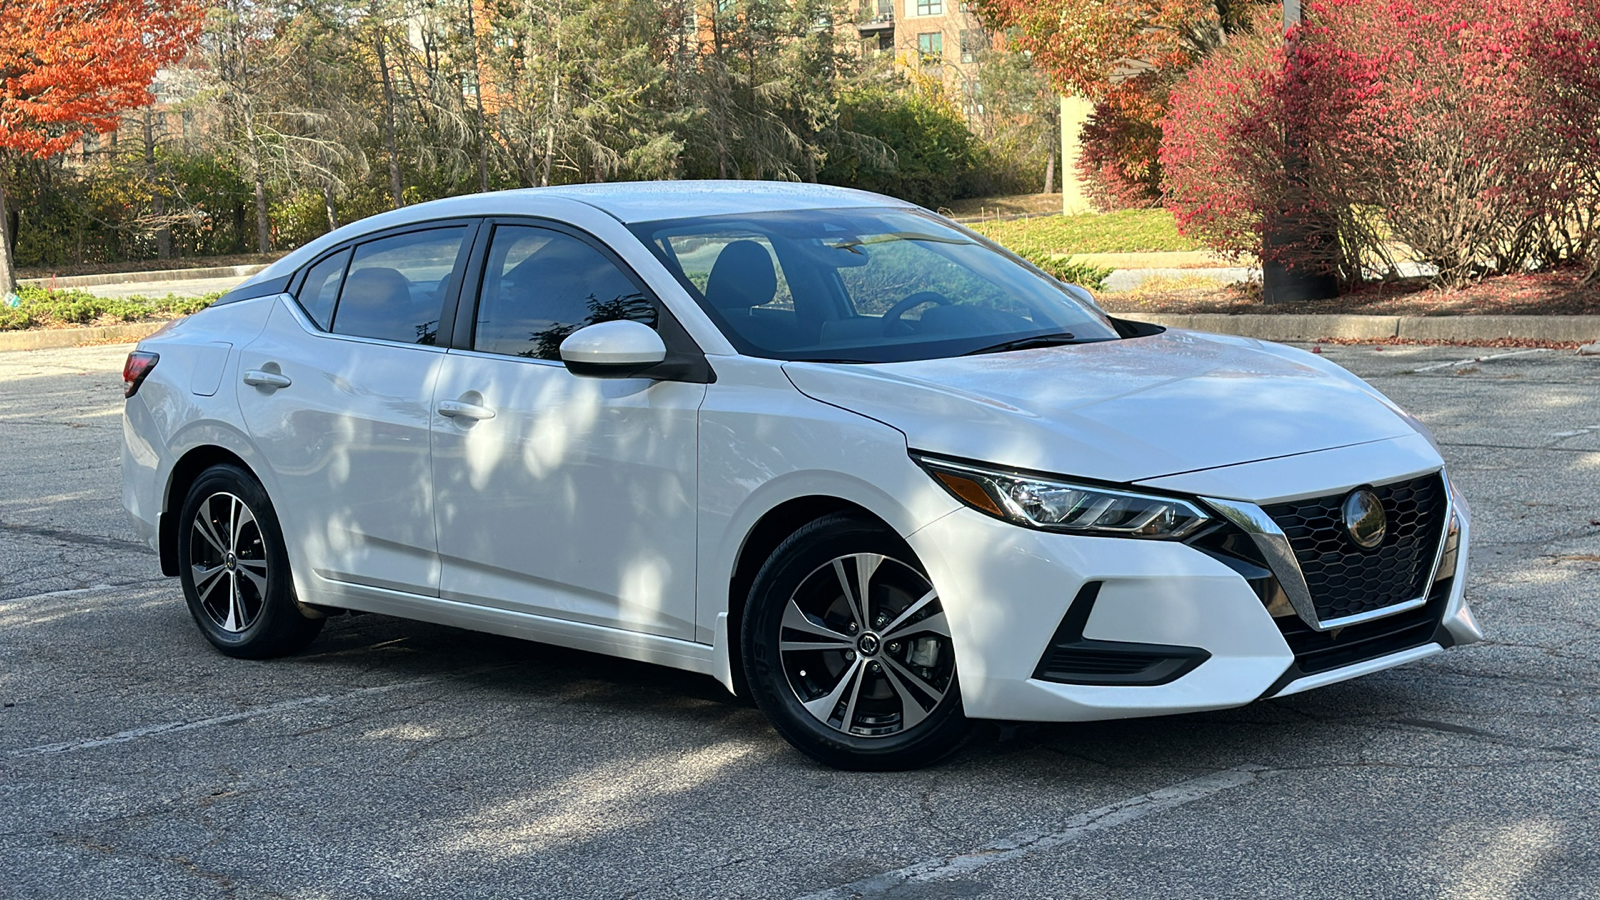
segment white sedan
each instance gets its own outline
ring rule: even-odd
[[[1463,597],[1469,515],[1419,422],[1347,372],[1299,349],[1125,322],[988,241],[932,213],[887,197],[826,187],[743,182],[583,185],[460,197],[389,212],[342,228],[283,258],[210,307],[142,341],[126,366],[124,505],[182,589],[199,631],[226,655],[262,658],[301,650],[331,615],[355,609],[504,634],[700,672],[753,699],[796,748],[835,767],[890,768],[927,764],[956,747],[971,719],[1063,721],[1166,714],[1240,706],[1403,664],[1483,636]]]

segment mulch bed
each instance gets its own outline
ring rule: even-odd
[[[1456,346],[1480,348],[1513,349],[1551,349],[1574,350],[1585,345],[1581,342],[1557,341],[1523,338],[1500,338],[1484,340],[1456,341],[1429,339],[1415,339],[1394,337],[1379,339],[1347,339],[1343,338],[1325,339],[1315,342],[1314,353],[1322,345],[1354,345],[1371,346],[1380,352],[1385,346]]]
[[[1102,294],[1099,299],[1108,311],[1133,313],[1328,314],[1399,315],[1410,316],[1479,315],[1600,315],[1600,282],[1581,286],[1582,272],[1573,269],[1492,277],[1458,290],[1438,290],[1416,280],[1365,285],[1351,293],[1331,300],[1269,305],[1262,303],[1259,283],[1220,286],[1154,285],[1133,291]]]

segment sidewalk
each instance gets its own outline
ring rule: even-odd
[[[1240,268],[1235,261],[1208,251],[1164,251],[1158,252],[1123,253],[1081,253],[1068,255],[1072,260],[1114,270],[1144,270],[1167,269],[1177,270],[1200,269],[1227,269]]]
[[[265,267],[258,264],[218,267],[23,279],[18,283],[54,290],[85,290],[102,297],[121,298],[136,296],[162,297],[170,294],[199,297],[228,290]]]
[[[264,264],[157,270],[142,272],[112,273],[70,276],[56,276],[20,279],[18,283],[55,289],[82,288],[110,285],[135,284],[230,278],[241,280],[264,269]]]

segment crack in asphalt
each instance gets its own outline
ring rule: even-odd
[[[37,420],[0,419],[0,427],[22,426],[45,427],[62,427],[72,429],[90,429],[104,431],[121,431],[120,424],[116,425],[74,421],[70,420],[61,421]]]
[[[1455,447],[1531,451],[1544,451],[1587,454],[1598,454],[1600,450],[1589,448],[1564,447],[1544,445],[1534,446],[1471,442],[1439,441],[1440,445],[1446,447]]]
[[[109,547],[151,555],[156,555],[154,550],[142,542],[118,538],[91,535],[45,526],[35,526],[13,523],[0,522],[0,533],[20,534],[68,543],[104,547]]]
[[[1129,798],[1075,815],[1055,830],[1030,829],[1000,838],[969,852],[926,860],[897,869],[804,896],[801,900],[840,900],[880,896],[908,884],[949,879],[970,873],[996,863],[1015,860],[1083,839],[1093,834],[1191,803],[1222,791],[1246,785],[1276,775],[1278,770],[1254,764],[1243,764]]]
[[[236,896],[240,888],[236,879],[224,873],[204,868],[185,854],[159,854],[123,847],[88,837],[56,832],[49,836],[58,843],[107,855],[174,866],[191,876],[212,884],[221,891],[223,896]],[[260,896],[279,897],[288,896],[268,889],[252,886],[251,890]]]
[[[293,699],[231,713],[191,720],[179,720],[134,728],[106,736],[66,741],[11,750],[7,755],[17,758],[73,752],[216,726],[271,715],[304,707],[326,706],[348,700],[384,694],[401,689],[461,679],[506,668],[502,665],[485,667],[451,674],[361,688],[341,694],[323,694]]]

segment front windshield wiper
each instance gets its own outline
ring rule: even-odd
[[[824,245],[832,249],[840,249],[860,253],[857,248],[862,246],[902,240],[962,245],[973,244],[971,240],[917,232],[893,232],[868,237],[844,240]]]
[[[1063,332],[1016,339],[969,351],[962,355],[976,355],[1045,347],[1088,342],[1077,340],[1072,333]]]

